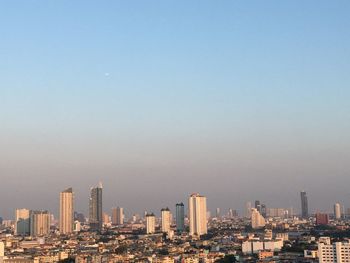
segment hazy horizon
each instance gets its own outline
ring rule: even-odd
[[[14,208],[47,209],[57,215],[60,191],[72,186],[75,193],[77,211],[87,212],[90,188],[102,180],[104,187],[104,210],[109,213],[112,206],[121,206],[130,212],[155,211],[167,206],[173,211],[177,202],[187,203],[188,194],[198,192],[208,197],[208,208],[213,211],[217,207],[242,211],[246,201],[260,200],[269,207],[293,207],[296,212],[300,212],[300,191],[305,189],[309,198],[309,210],[331,212],[336,201],[350,208],[350,161],[350,73],[349,1],[219,1],[105,1],[101,2],[71,1],[28,1],[0,2],[0,157],[0,217],[14,218]]]

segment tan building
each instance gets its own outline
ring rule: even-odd
[[[151,214],[147,214],[146,217],[146,232],[147,234],[151,234],[155,233],[155,216],[152,212]]]
[[[206,197],[202,196],[198,194],[192,194],[189,199],[189,215],[190,231],[190,235],[195,236],[199,236],[205,234],[207,234],[207,212]]]
[[[124,223],[124,212],[122,207],[117,207],[112,209],[112,224],[115,225],[123,225]]]
[[[252,208],[251,219],[251,225],[253,229],[261,228],[265,226],[266,222],[265,219],[256,208]]]
[[[61,234],[69,234],[73,232],[74,220],[74,194],[72,188],[69,188],[60,193],[60,212],[59,225],[59,229]]]
[[[169,208],[166,208],[161,210],[161,228],[162,232],[167,233],[169,233],[171,229],[171,214]]]
[[[31,211],[30,222],[30,235],[33,236],[44,236],[49,234],[50,230],[50,219],[51,217],[48,211]]]

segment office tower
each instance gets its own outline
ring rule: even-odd
[[[301,199],[301,214],[302,218],[307,219],[308,217],[308,199],[305,191],[303,191],[300,193]]]
[[[112,209],[112,224],[115,225],[123,225],[124,221],[124,212],[122,207],[117,207]]]
[[[74,194],[72,188],[68,188],[60,193],[60,211],[59,226],[59,230],[61,234],[69,234],[73,232],[74,212]]]
[[[260,208],[260,212],[263,217],[266,217],[266,205],[265,204],[261,204]]]
[[[350,243],[346,242],[334,242],[332,245],[329,239],[327,242],[319,242],[318,245],[318,251],[319,263],[342,263],[349,262],[350,254]]]
[[[207,214],[206,197],[202,196],[198,194],[192,194],[189,198],[189,211],[190,235],[195,236],[199,236],[205,234],[207,234]]]
[[[251,214],[252,206],[251,202],[247,202],[245,206],[245,217],[247,218],[251,218]]]
[[[103,213],[102,215],[102,219],[103,225],[108,225],[110,222],[110,217],[107,213]]]
[[[216,218],[220,218],[220,208],[216,208]]]
[[[341,207],[339,203],[335,203],[337,204],[334,204],[334,218],[338,220],[339,219],[341,218]]]
[[[155,216],[152,212],[151,214],[147,214],[146,217],[146,232],[147,234],[151,234],[155,233]]]
[[[102,184],[100,183],[97,187],[91,188],[91,193],[89,203],[89,219],[90,229],[94,231],[101,231],[102,227],[103,220],[102,215]]]
[[[256,229],[264,227],[266,223],[265,219],[256,208],[252,208],[251,219],[251,225],[253,229]]]
[[[329,214],[323,213],[316,213],[315,218],[316,216],[316,225],[328,225],[329,220],[328,215]]]
[[[180,203],[176,204],[176,228],[178,232],[183,232],[185,227],[184,224],[184,217],[185,219],[184,210],[184,205],[183,203]]]
[[[15,235],[19,235],[23,236],[30,235],[30,210],[26,209],[16,209],[15,222]]]
[[[258,212],[261,212],[261,205],[259,200],[256,200],[255,203],[255,210],[256,208]]]
[[[50,221],[51,217],[48,211],[31,211],[30,216],[30,235],[35,237],[36,236],[44,236],[49,234],[50,230]]]
[[[170,231],[171,223],[171,216],[169,208],[163,208],[165,209],[161,209],[161,231],[167,233],[171,232]]]

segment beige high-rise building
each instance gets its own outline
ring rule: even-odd
[[[195,236],[201,236],[199,235],[207,234],[207,212],[206,197],[202,196],[198,194],[192,194],[189,198],[189,215],[190,231],[190,235]]]
[[[334,215],[335,219],[340,219],[341,217],[341,207],[339,203],[335,203],[334,206]]]
[[[22,209],[16,209],[15,220],[15,235],[19,235],[23,236],[31,234],[30,233],[30,210],[28,209],[24,209],[24,208]]]
[[[265,226],[266,222],[265,219],[256,208],[252,208],[251,219],[251,225],[253,229],[261,228]]]
[[[123,225],[124,223],[124,212],[122,207],[115,207],[117,208],[112,208],[112,224],[115,225]]]
[[[169,208],[166,208],[161,210],[161,228],[162,232],[167,233],[169,233],[171,229],[171,214]]]
[[[147,234],[151,234],[155,233],[155,216],[152,212],[151,214],[147,214],[146,217],[146,232]]]
[[[31,211],[30,216],[30,235],[35,237],[36,236],[44,236],[49,234],[50,230],[50,221],[51,217],[48,211]]]
[[[69,234],[73,232],[74,220],[74,194],[72,188],[68,188],[60,193],[60,212],[59,225],[59,229],[61,234]]]

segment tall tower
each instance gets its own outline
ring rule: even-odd
[[[34,237],[37,236],[44,236],[49,234],[50,230],[50,223],[51,215],[47,212],[49,211],[31,211],[30,216],[30,235]]]
[[[308,218],[308,200],[307,195],[305,191],[303,191],[300,193],[301,199],[301,214],[302,218]]]
[[[164,208],[166,209],[161,209],[161,228],[162,232],[168,233],[170,232],[171,220],[171,214],[169,208]]]
[[[190,235],[195,236],[199,236],[205,234],[207,234],[207,214],[206,197],[202,196],[198,194],[192,194],[189,198],[189,209],[190,231]]]
[[[151,234],[155,233],[155,216],[152,212],[151,214],[146,214],[146,232],[147,234]]]
[[[183,203],[179,203],[177,204],[176,205],[176,228],[178,232],[183,232],[185,227],[184,226],[184,205]]]
[[[117,207],[112,209],[112,224],[115,225],[123,225],[124,221],[124,212],[122,207]]]
[[[335,203],[334,206],[334,215],[335,219],[340,219],[341,217],[341,207],[339,203]]]
[[[18,235],[25,236],[30,234],[30,210],[26,209],[16,209],[15,221],[15,235]]]
[[[101,231],[103,222],[102,213],[102,186],[101,182],[97,187],[91,188],[89,204],[89,219],[90,229],[94,231]]]
[[[74,212],[74,194],[72,188],[68,188],[60,193],[60,212],[59,225],[59,229],[61,234],[69,234],[73,232]]]

